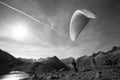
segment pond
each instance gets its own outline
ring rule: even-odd
[[[29,76],[27,73],[19,71],[11,71],[11,72],[5,75],[2,75],[0,76],[0,80],[18,80],[26,78],[30,77]]]

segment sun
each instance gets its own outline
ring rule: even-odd
[[[15,24],[14,27],[12,24],[11,33],[13,34],[10,36],[17,40],[21,40],[25,39],[28,34],[28,30],[26,24],[18,23],[19,24]]]

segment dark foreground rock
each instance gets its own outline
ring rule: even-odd
[[[82,72],[67,71],[60,72],[50,73],[46,75],[47,74],[41,75],[38,76],[40,77],[33,77],[35,78],[31,77],[28,79],[24,79],[27,80],[120,80],[120,73],[116,71],[112,70],[112,68],[110,69],[108,69],[94,70]]]

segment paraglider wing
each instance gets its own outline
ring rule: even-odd
[[[81,10],[77,10],[74,12],[70,22],[70,37],[72,41],[75,41],[79,35],[80,33],[88,23],[90,20],[91,19],[95,19],[95,15],[91,12],[85,9]]]

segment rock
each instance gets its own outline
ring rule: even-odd
[[[96,56],[95,57],[96,66],[100,68],[101,68],[105,66],[110,66],[111,64],[111,60],[110,62],[108,54],[104,54],[100,53]]]
[[[120,48],[118,47],[119,48],[115,47],[113,49],[105,53],[99,53],[99,54],[95,56],[96,65],[102,68],[102,67],[107,66],[105,67],[110,67],[113,66],[111,67],[116,66],[120,66]]]
[[[95,53],[90,56],[83,56],[77,59],[77,66],[80,72],[81,71],[87,71],[98,68],[100,69],[108,67],[120,67],[120,47],[113,47],[113,49],[107,52],[104,52],[100,51],[97,53]]]
[[[72,57],[68,57],[70,58],[61,59],[62,62],[71,69],[73,69],[74,68],[72,64],[74,58]]]
[[[32,67],[31,66],[30,72],[39,76],[39,75],[44,74],[50,73],[54,73],[54,72],[62,70],[62,71],[65,70],[63,71],[68,70],[70,69],[63,63],[55,56],[54,57],[48,58],[48,59],[41,62],[35,62]]]
[[[94,58],[90,56],[84,56],[77,59],[77,67],[79,71],[85,71],[93,69],[95,65]]]
[[[59,71],[59,70],[64,68],[64,70],[69,70],[69,68],[61,61],[60,60],[60,59],[55,56],[53,57],[51,57],[46,60],[45,60],[40,63],[43,63],[46,67],[47,72],[48,72],[55,71],[53,70]]]

